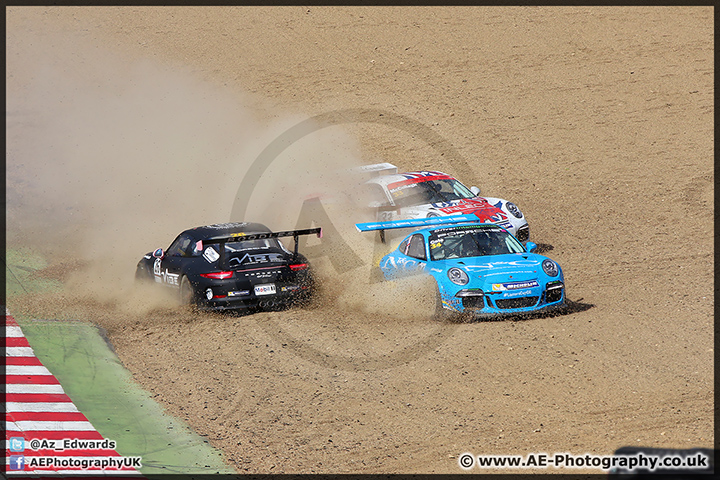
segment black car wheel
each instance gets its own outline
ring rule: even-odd
[[[466,323],[474,321],[471,313],[467,311],[460,313],[443,307],[441,293],[440,295],[439,286],[436,290],[436,305],[434,319],[438,321],[453,323]]]
[[[147,266],[143,265],[138,265],[136,270],[135,277],[135,281],[139,283],[149,283],[153,281],[153,276],[150,272]]]
[[[197,302],[196,294],[194,288],[186,276],[182,276],[180,282],[180,300],[182,305],[196,306]]]
[[[291,305],[303,308],[310,306],[313,300],[315,292],[314,286],[311,285],[310,287],[299,295],[297,300]]]
[[[451,311],[443,307],[441,294],[438,286],[436,289],[436,302],[434,318],[441,321],[446,321],[454,317]]]

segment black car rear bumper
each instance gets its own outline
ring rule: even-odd
[[[210,300],[204,299],[199,301],[197,306],[200,310],[223,311],[230,310],[263,309],[270,310],[280,308],[295,306],[307,301],[310,298],[312,291],[310,287],[300,287],[296,290],[285,292],[280,292],[275,294],[260,296],[230,297],[214,298]]]

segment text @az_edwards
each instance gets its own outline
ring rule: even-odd
[[[33,450],[52,450],[56,451],[75,450],[113,450],[117,447],[117,443],[113,440],[105,438],[101,439],[79,439],[75,438],[55,439],[37,439],[25,440],[20,437],[14,437],[10,439],[11,445],[10,447],[11,451],[22,451],[26,449]],[[24,448],[17,447],[24,443]]]

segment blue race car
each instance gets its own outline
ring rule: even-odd
[[[460,314],[476,317],[527,314],[556,309],[565,305],[565,289],[563,272],[559,265],[547,257],[534,253],[538,245],[528,241],[525,247],[504,228],[488,223],[479,223],[472,214],[424,219],[357,224],[358,231],[425,227],[407,236],[398,247],[380,260],[379,267],[387,281],[417,274],[430,274],[437,282],[436,314],[441,317]]]

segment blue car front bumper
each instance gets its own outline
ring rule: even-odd
[[[519,291],[484,291],[478,288],[462,289],[442,295],[443,307],[459,313],[470,314],[476,317],[483,317],[531,314],[550,311],[565,306],[565,288],[562,281],[554,281],[544,286],[540,286]]]

